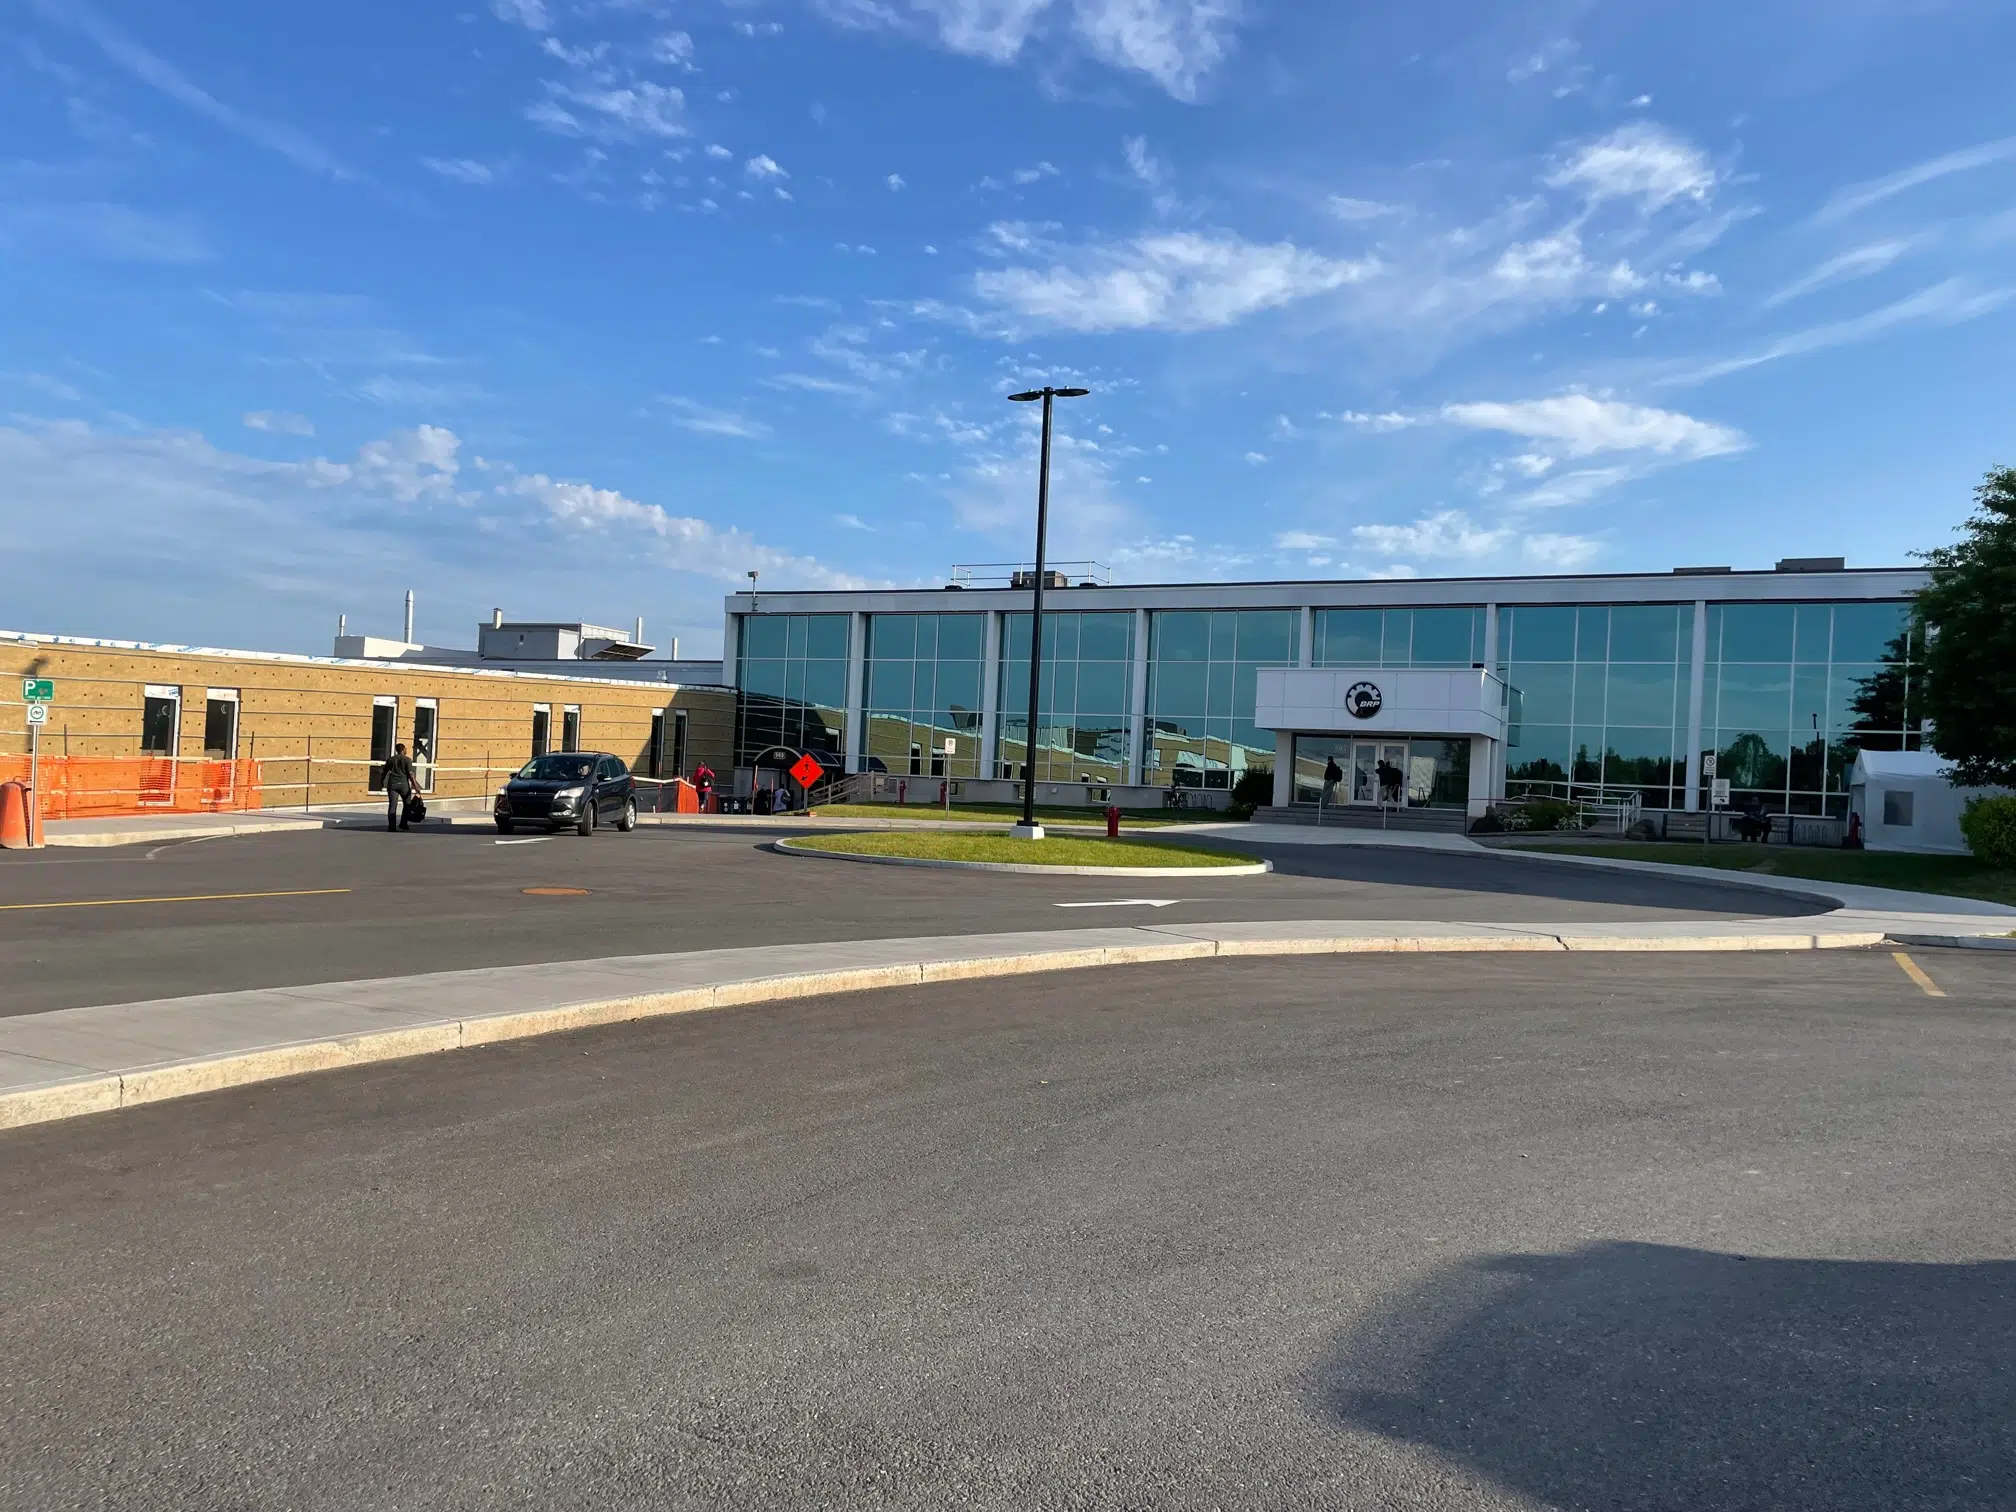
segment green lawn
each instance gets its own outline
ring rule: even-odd
[[[821,818],[895,818],[921,820],[947,817],[944,807],[921,803],[905,805],[860,803],[815,805],[814,813]],[[1225,820],[1225,814],[1209,811],[1131,810],[1123,810],[1123,829],[1148,828]],[[1074,825],[1104,827],[1103,808],[1097,807],[1037,807],[1037,821],[1045,825]],[[951,806],[950,819],[970,821],[1020,821],[1020,805],[964,804],[955,801]]]
[[[1254,857],[1160,841],[1051,836],[1041,841],[1022,840],[1003,834],[910,831],[810,836],[785,844],[788,848],[842,851],[853,854],[950,861],[1141,868],[1164,867],[1217,868],[1253,864]]]
[[[1726,870],[1962,896],[2016,905],[2016,871],[1991,868],[1971,857],[1917,855],[1800,847],[1718,843],[1707,847],[1697,842],[1586,843],[1522,844],[1506,847],[1536,853],[1564,853],[1717,868]]]

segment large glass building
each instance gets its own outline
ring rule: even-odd
[[[739,690],[738,759],[747,764],[772,747],[813,751],[837,767],[921,777],[1183,790],[1209,803],[1256,769],[1271,772],[1276,803],[1339,801],[1478,810],[1494,798],[1525,793],[1635,799],[1648,808],[1695,810],[1704,801],[1706,758],[1731,786],[1731,803],[1796,814],[1843,814],[1848,770],[1858,749],[1913,749],[1921,739],[1908,600],[1925,579],[1917,569],[1849,569],[1834,559],[1803,559],[1766,571],[1678,569],[1672,573],[1471,579],[1063,587],[1047,594],[1038,711],[1029,715],[1029,591],[991,588],[731,595],[726,602],[726,663]]]

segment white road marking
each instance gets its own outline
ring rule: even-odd
[[[500,846],[519,845],[541,843],[552,837],[544,836],[537,836],[518,839],[498,839],[492,843]]]
[[[1131,906],[1166,907],[1191,900],[1169,899],[1123,899],[1091,902],[1078,902],[1058,903],[1053,906],[1070,909]]]

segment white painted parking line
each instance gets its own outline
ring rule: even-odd
[[[1076,902],[1058,903],[1053,906],[1066,909],[1140,906],[1161,908],[1192,900],[1166,899],[1123,899],[1088,902]]]
[[[498,839],[492,843],[500,846],[521,845],[541,843],[552,837],[546,836],[536,836],[517,839]]]

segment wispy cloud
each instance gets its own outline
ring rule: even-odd
[[[1198,331],[1231,325],[1254,314],[1365,279],[1377,266],[1369,261],[1335,260],[1291,243],[1254,243],[1225,231],[1152,233],[1124,241],[1063,248],[1011,227],[1010,241],[1047,254],[1044,265],[980,271],[973,279],[974,291],[984,302],[1013,317],[1054,329],[1088,332],[1143,330]]]
[[[1702,152],[1693,144],[1653,123],[1632,123],[1570,150],[1548,177],[1550,187],[1577,189],[1593,201],[1632,200],[1653,211],[1681,200],[1704,201],[1717,185],[1717,175]]]
[[[1799,298],[1827,286],[1872,275],[1890,266],[1912,246],[1911,239],[1898,239],[1864,245],[1828,259],[1767,297],[1761,303],[1762,308],[1772,308]]]
[[[1013,64],[1039,34],[1120,70],[1145,75],[1178,100],[1195,100],[1202,80],[1231,54],[1235,29],[1250,15],[1242,0],[815,0],[818,9],[837,24],[897,32],[936,43],[948,50],[999,64]]]
[[[265,120],[226,104],[196,84],[172,64],[138,43],[82,0],[28,0],[44,18],[77,31],[99,48],[111,62],[172,100],[242,138],[283,157],[306,170],[338,180],[354,180],[360,177],[312,138],[290,126]]]
[[[1941,178],[2016,158],[2016,137],[2007,137],[1944,154],[1885,176],[1844,187],[1831,196],[1814,218],[1821,223],[1838,221],[1916,187]]]
[[[1441,411],[1444,420],[1466,428],[1501,432],[1552,445],[1566,456],[1579,458],[1607,452],[1641,451],[1684,460],[1695,460],[1744,450],[1751,444],[1740,431],[1673,411],[1577,394],[1565,394],[1535,400],[1448,404]]]
[[[1548,532],[1528,532],[1513,524],[1482,526],[1461,510],[1442,510],[1399,524],[1370,524],[1353,527],[1352,540],[1367,551],[1403,563],[1408,559],[1478,564],[1493,561],[1529,568],[1562,571],[1585,567],[1601,553],[1601,542],[1595,537]]]
[[[1896,328],[1916,326],[1931,328],[1959,325],[1991,313],[2016,298],[2016,285],[1984,289],[1966,279],[1955,276],[1860,316],[1815,326],[1776,338],[1756,350],[1733,357],[1675,369],[1663,381],[1676,385],[1697,384],[1788,357],[1864,341]]]
[[[763,439],[771,434],[770,427],[762,422],[734,411],[708,406],[688,398],[664,395],[660,400],[672,413],[673,423],[695,433],[741,439]]]
[[[546,81],[547,97],[527,107],[526,117],[548,131],[606,141],[632,141],[644,138],[677,138],[688,134],[684,119],[685,99],[682,90],[642,79],[628,83],[615,83]]]
[[[201,229],[188,219],[153,214],[124,204],[98,200],[37,202],[31,200],[0,204],[0,244],[30,253],[146,264],[193,264],[210,260],[215,254]]]
[[[546,32],[550,27],[550,17],[543,0],[491,0],[491,11],[501,20],[537,32]]]
[[[470,158],[445,159],[429,156],[420,158],[421,164],[439,176],[455,182],[471,185],[487,185],[496,181],[499,171],[489,164]]]
[[[258,431],[312,437],[316,429],[307,417],[287,411],[254,411],[243,414],[242,421],[247,428]]]

